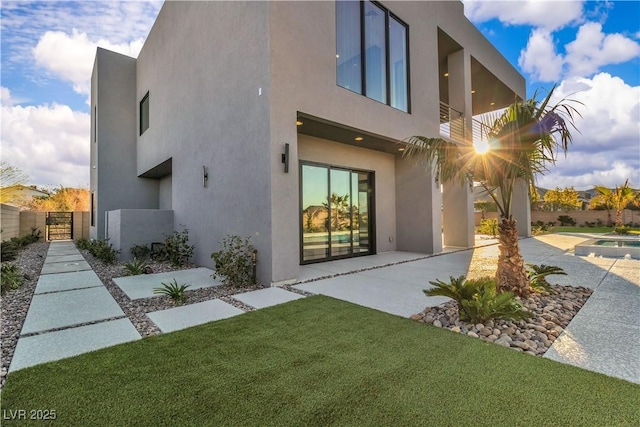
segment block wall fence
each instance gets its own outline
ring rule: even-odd
[[[550,222],[554,222],[559,225],[558,217],[562,215],[567,215],[576,221],[576,225],[581,226],[586,225],[586,222],[597,222],[598,218],[605,225],[608,220],[608,212],[610,212],[611,220],[615,222],[615,211],[599,210],[583,210],[561,211],[534,211],[531,212],[531,222],[534,223],[541,221],[546,224]],[[623,224],[631,223],[640,224],[640,211],[625,209],[623,212]],[[498,212],[485,212],[484,217],[488,219],[498,219]],[[475,212],[475,225],[479,227],[482,216],[482,212]]]
[[[16,207],[4,204],[0,204],[0,241],[8,240],[14,237],[20,237],[30,234],[33,227],[41,231],[42,235],[41,240],[46,239],[46,212],[30,211],[22,211]],[[73,236],[75,240],[82,238],[89,239],[89,229],[90,217],[88,211],[78,212],[73,212]]]

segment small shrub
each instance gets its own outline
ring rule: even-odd
[[[167,283],[161,283],[162,287],[153,288],[153,294],[159,294],[169,296],[171,299],[180,304],[183,304],[186,300],[185,290],[190,286],[186,284],[179,285],[174,277],[173,282]]]
[[[189,238],[189,230],[183,226],[183,230],[180,232],[176,231],[171,235],[167,236],[164,242],[164,247],[166,251],[168,259],[173,266],[177,267],[181,267],[185,265],[193,255],[196,246],[188,244]]]
[[[556,223],[556,222],[551,221],[546,224],[550,227],[555,227]]]
[[[252,270],[253,265],[252,259],[255,248],[250,243],[250,238],[242,238],[236,235],[232,235],[224,238],[221,243],[222,250],[210,254],[216,268],[212,278],[220,278],[223,284],[233,287],[239,287],[254,282]]]
[[[77,239],[75,243],[77,248],[81,250],[89,250],[92,244],[91,242],[93,242],[91,240],[84,238],[79,238],[81,239]]]
[[[0,274],[1,272],[0,283],[0,293],[4,295],[8,290],[17,289],[24,283],[24,277],[17,266],[13,264],[7,263],[6,264],[2,264]]]
[[[603,221],[602,220],[598,218],[597,220],[596,218],[595,225],[598,227],[600,227],[604,225]]]
[[[619,227],[615,227],[613,231],[614,234],[622,235],[626,235],[630,234],[629,228],[625,226],[617,226]]]
[[[567,275],[562,268],[555,266],[529,264],[526,264],[528,277],[529,277],[531,286],[536,292],[540,292],[544,291],[548,292],[552,292],[551,286],[546,279],[547,276],[552,275]]]
[[[482,219],[480,222],[479,233],[493,236],[494,238],[497,234],[498,226],[498,221],[495,219]]]
[[[458,306],[460,320],[475,323],[494,318],[502,318],[510,320],[518,320],[530,317],[530,313],[524,309],[511,292],[497,293],[496,288],[496,283],[494,279],[489,277],[467,280],[463,274],[457,278],[451,277],[449,283],[438,280],[430,282],[435,288],[423,291],[428,296],[444,296],[454,299]]]
[[[151,250],[149,246],[145,245],[135,245],[131,247],[130,251],[134,259],[144,260],[148,259],[151,253]]]
[[[575,220],[571,217],[568,215],[561,215],[557,218],[560,223],[560,226],[575,226],[576,224]]]
[[[585,226],[590,227],[588,228],[592,228],[595,227],[596,223],[595,222],[585,221]]]
[[[165,247],[164,243],[151,243],[150,256],[153,261],[163,262],[168,260],[168,254]]]
[[[128,275],[139,275],[144,274],[149,264],[143,259],[134,258],[133,261],[124,264],[124,269],[127,271]]]
[[[16,260],[18,253],[18,248],[15,243],[9,240],[10,241],[5,241],[0,244],[0,259],[2,262]]]

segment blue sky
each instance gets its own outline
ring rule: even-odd
[[[634,187],[640,187],[640,1],[495,1],[465,0],[465,14],[497,48],[526,78],[528,97],[538,90],[543,93],[557,82],[557,96],[568,96],[584,103],[580,108],[583,118],[575,122],[579,130],[566,158],[561,157],[545,176],[539,177],[539,185],[546,188],[573,186],[577,189],[586,189],[598,185],[614,186],[629,178]],[[1,5],[1,94],[2,104],[1,159],[20,168],[30,176],[29,184],[44,186],[88,186],[89,177],[90,119],[88,103],[91,71],[96,47],[100,46],[136,57],[163,1],[2,1]]]

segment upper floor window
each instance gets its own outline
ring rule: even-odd
[[[340,86],[404,111],[409,112],[409,90],[408,85],[409,77],[408,54],[408,26],[377,2],[368,1],[336,1],[336,38],[337,84]]]
[[[139,118],[140,136],[149,128],[149,91],[140,102],[139,114]]]

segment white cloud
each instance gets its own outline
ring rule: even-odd
[[[0,101],[2,106],[12,106],[12,102],[11,98],[10,91],[9,89],[4,87],[0,87]]]
[[[86,33],[80,33],[74,28],[71,35],[58,31],[47,31],[40,39],[33,52],[37,64],[47,69],[60,78],[73,84],[74,90],[81,94],[90,94],[90,79],[96,52],[98,46],[130,56],[137,57],[143,45],[143,39],[136,40],[129,43],[115,44],[103,39],[95,41],[90,40]]]
[[[561,77],[563,68],[563,57],[556,52],[555,45],[552,35],[549,31],[535,28],[532,32],[525,49],[521,51],[518,61],[519,65],[523,71],[530,74],[536,81],[556,81]]]
[[[24,171],[30,178],[32,184],[45,185],[86,186],[89,181],[89,152],[90,114],[74,111],[66,105],[14,106],[10,98],[4,99],[5,91],[3,87],[3,103],[1,109],[1,133],[2,159]]]
[[[590,22],[581,26],[578,31],[576,39],[565,47],[567,54],[565,59],[569,67],[568,71],[569,75],[588,76],[596,72],[603,66],[611,64],[617,64],[625,62],[640,55],[640,44],[618,33],[610,34],[604,34],[602,31],[602,25],[595,22]]]
[[[605,185],[611,187],[622,184],[629,177],[632,186],[640,187],[640,102],[640,86],[631,87],[621,79],[601,72],[592,78],[573,78],[563,81],[554,94],[556,101],[565,97],[582,102],[583,105],[574,104],[583,117],[576,117],[575,123],[580,133],[573,132],[574,140],[565,159],[561,154],[556,165],[552,167],[548,174],[539,179],[540,186],[548,188],[571,186],[581,189],[591,188],[595,185]]]
[[[464,0],[465,15],[472,21],[478,23],[485,22],[495,18],[506,24],[513,25],[529,25],[545,29],[549,31],[558,29],[575,22],[581,22],[583,15],[583,1],[542,1],[538,0],[516,1],[498,1]]]

